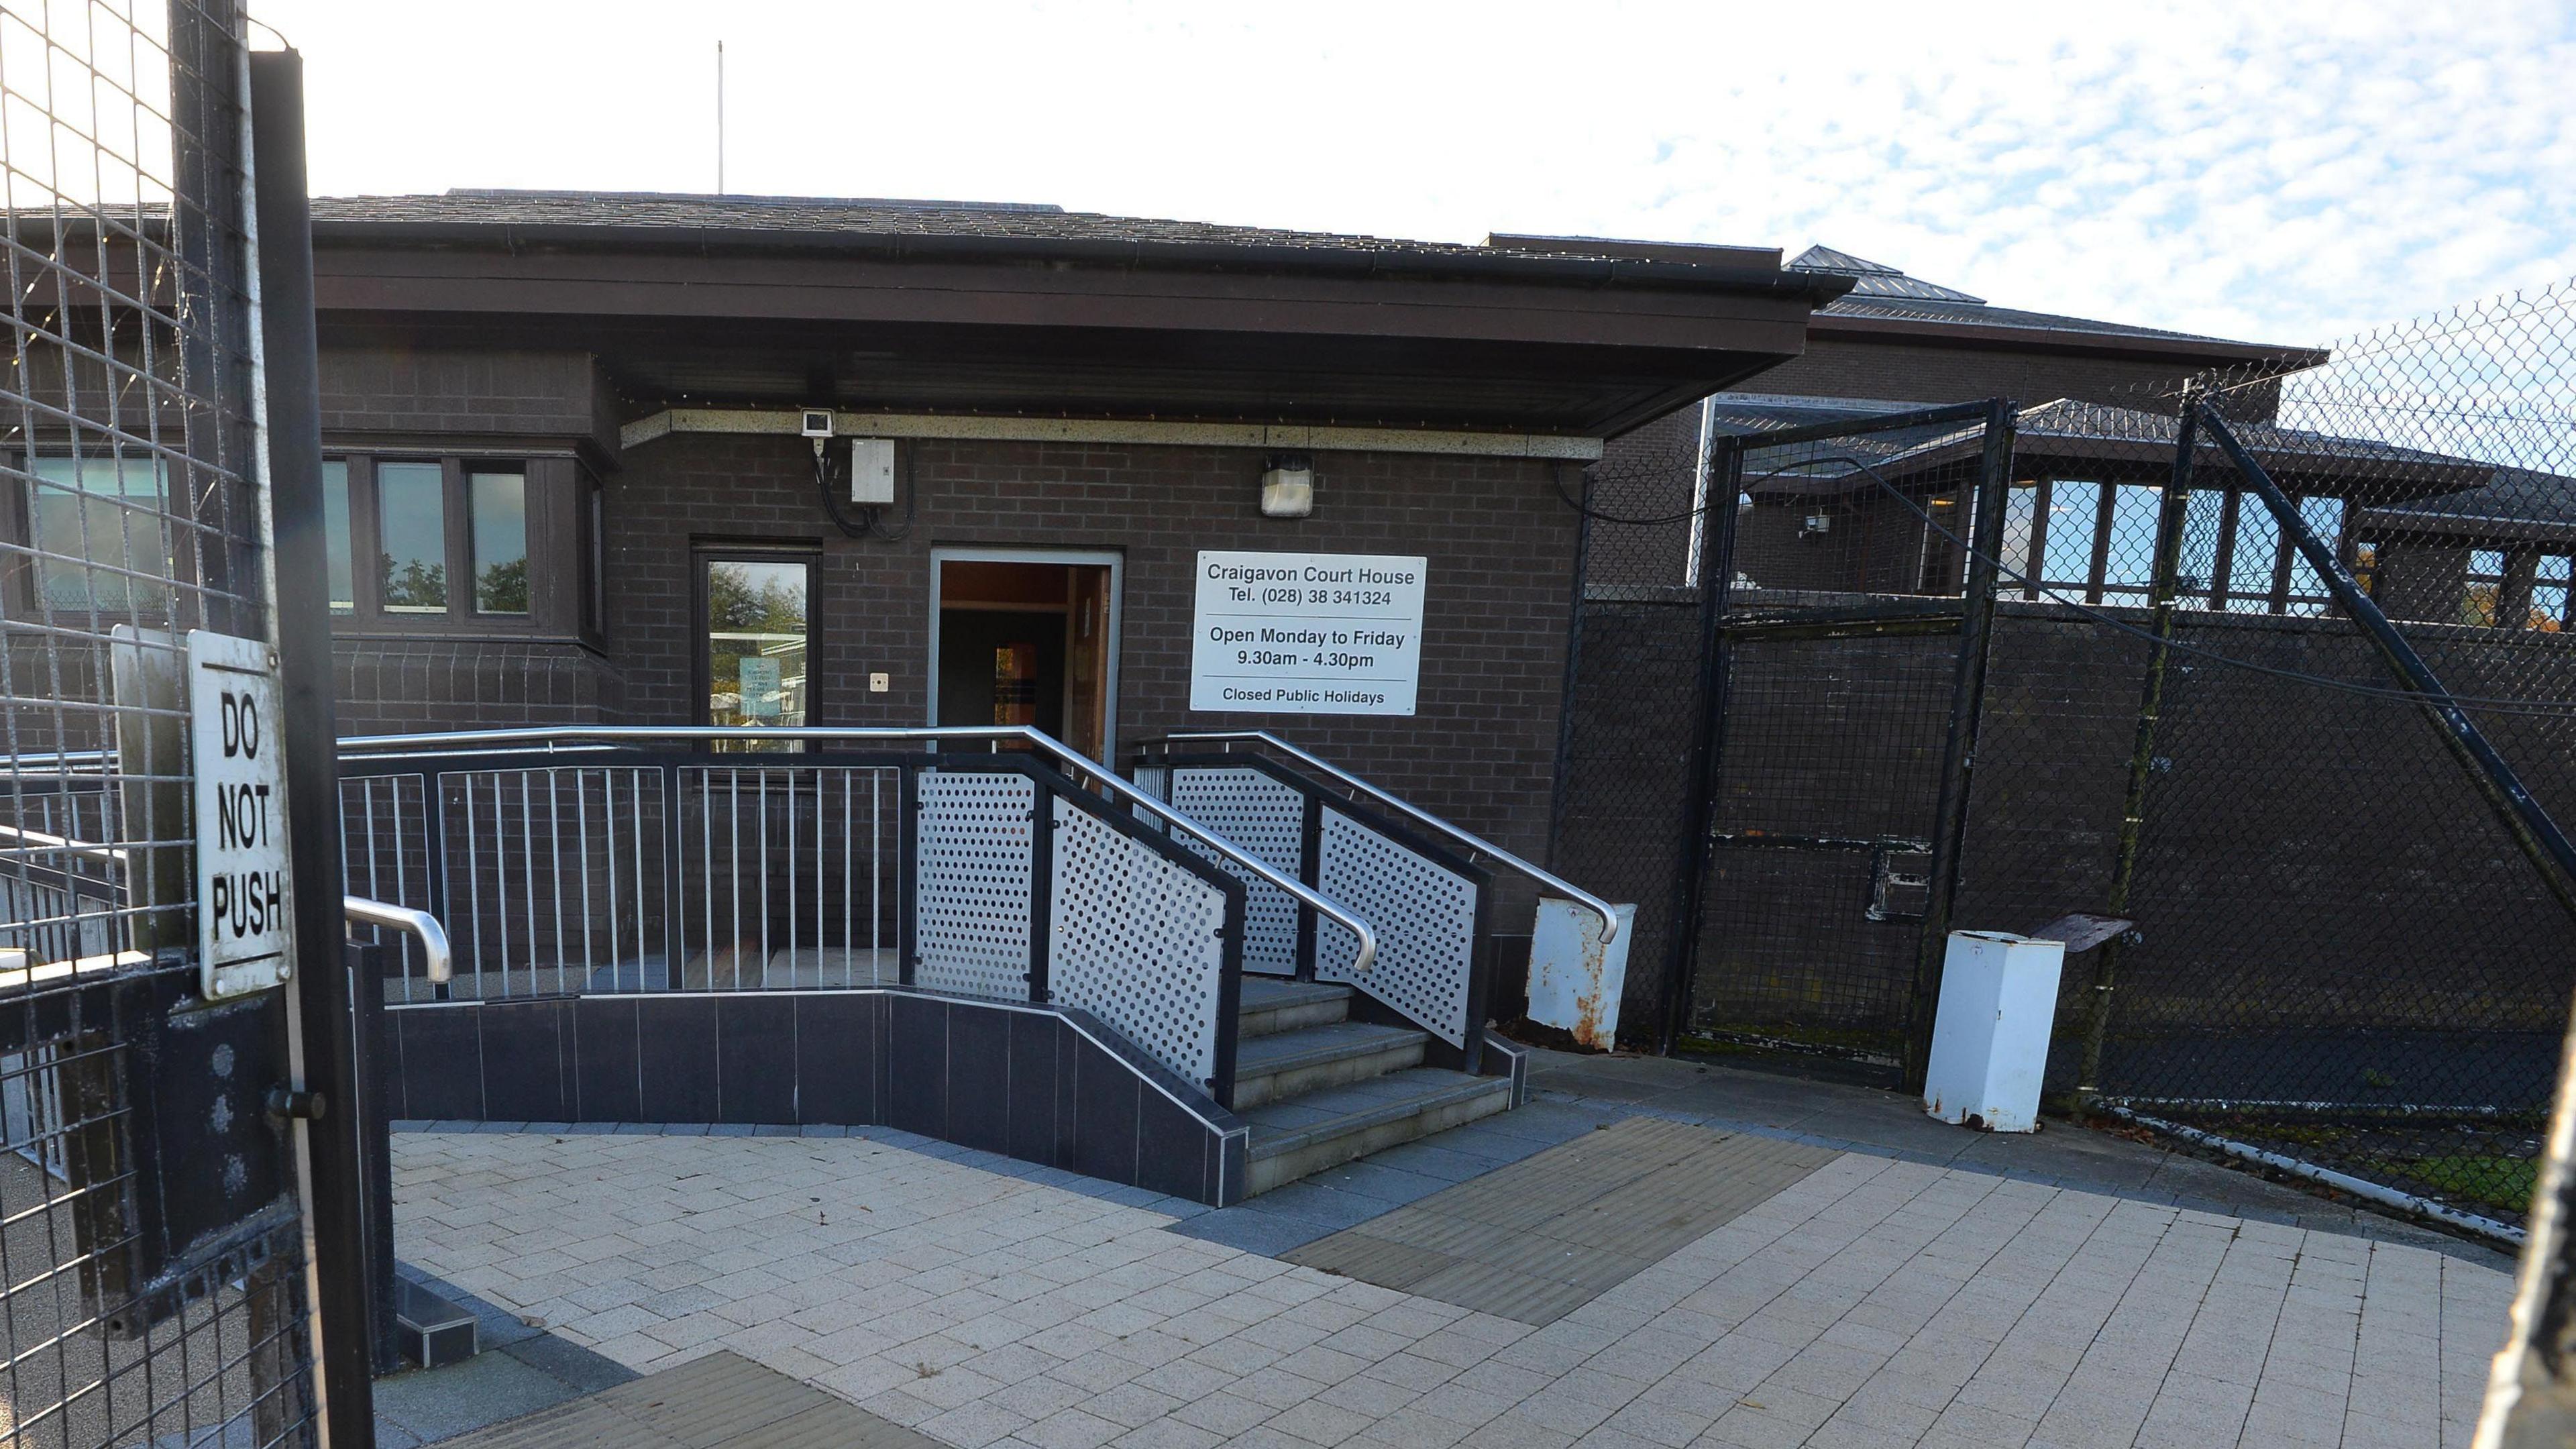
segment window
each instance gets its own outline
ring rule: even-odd
[[[445,487],[442,466],[436,463],[387,462],[377,464],[377,506],[380,565],[378,580],[381,607],[389,614],[442,614],[448,611]]]
[[[2323,580],[2296,549],[2291,550],[2288,593],[2284,602],[2284,613],[2314,616],[2326,614],[2332,602]],[[2331,548],[2341,547],[2345,506],[2343,499],[2332,497],[2310,497],[2297,500],[2298,512],[2310,531]],[[2366,562],[2357,551],[2347,565],[2358,570],[2366,567]]]
[[[597,562],[585,552],[597,517],[585,513],[595,488],[573,459],[484,460],[359,456],[337,456],[325,462],[325,522],[330,535],[330,611],[361,629],[480,629],[572,635],[577,630],[598,633]]]
[[[2103,575],[2103,593],[2109,602],[2144,603],[2153,577],[2154,559],[2163,492],[2161,486],[2116,484]]]
[[[526,615],[529,607],[529,591],[525,476],[517,472],[477,471],[469,475],[468,502],[474,585],[473,608],[479,614]]]
[[[44,609],[133,613],[167,609],[170,599],[168,580],[172,565],[164,519],[164,475],[159,459],[71,458],[29,459],[31,528],[39,596]]]
[[[2497,609],[2505,568],[2505,556],[2501,550],[2471,550],[2459,623],[2492,628],[2497,622]]]
[[[2232,613],[2270,613],[2276,573],[2280,567],[2283,541],[2277,518],[2259,496],[2248,493],[2236,494],[2237,516],[2227,571],[2224,606]]]
[[[2053,480],[2049,492],[2040,575],[2045,583],[2081,592],[2090,585],[2094,544],[2099,524],[2101,484],[2080,480]]]
[[[2565,554],[2542,555],[2528,550],[2473,549],[2469,551],[2459,621],[2474,626],[2562,632],[2570,621],[2571,559]]]
[[[2543,555],[2537,561],[2529,613],[2530,627],[2546,632],[2562,632],[2570,617],[2571,589],[2571,558],[2567,555]]]
[[[349,489],[349,464],[344,460],[327,460],[323,465],[323,510],[330,613],[337,616],[352,616],[356,612]]]
[[[807,722],[809,562],[797,558],[709,558],[701,560],[701,592],[706,664],[707,724],[723,726],[800,726]]]

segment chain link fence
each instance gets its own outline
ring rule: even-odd
[[[2122,1110],[2392,1190],[2431,1210],[2514,1226],[2527,1207],[2576,971],[2576,932],[2550,872],[2527,855],[2441,719],[2296,547],[2302,530],[2344,568],[2544,810],[2562,822],[2576,812],[2576,636],[2568,633],[2576,494],[2576,283],[2402,323],[2334,347],[2324,360],[2294,356],[2199,381],[2195,394],[2246,450],[2242,461],[2204,435],[2169,486],[2191,490],[2164,509],[2173,560],[2150,584],[2175,600],[2168,643],[2139,641],[2143,689],[2128,791],[2138,822],[2109,879],[2140,924],[2085,970],[2077,1085]],[[2267,507],[2246,459],[2283,495]],[[2154,415],[2171,454],[2174,405]]]
[[[1640,905],[1624,1037],[1708,1049],[1787,1048],[1839,1058],[1892,1085],[1920,1054],[1945,926],[2029,932],[2071,911],[2121,916],[2131,929],[2068,961],[2048,1083],[2057,1102],[2104,1107],[2481,1231],[2509,1234],[2526,1205],[2576,968],[2569,917],[2427,705],[2301,545],[2303,534],[2349,573],[2547,812],[2576,810],[2576,284],[2492,301],[2194,381],[2195,444],[2181,447],[2184,385],[2148,387],[2113,403],[2049,400],[1975,419],[1893,415],[1825,400],[1722,396],[1668,424],[1654,447],[1622,442],[1594,471],[1555,863]],[[2281,496],[2269,504],[2215,434],[2237,438]]]
[[[194,829],[183,679],[188,631],[267,637],[266,529],[256,468],[253,266],[244,157],[246,22],[230,0],[71,3],[0,3],[0,219],[11,323],[0,378],[0,737],[8,756],[0,814],[0,1443],[73,1449],[132,1444],[311,1443],[315,1404],[303,1242],[284,1133],[256,1105],[284,1027],[273,997],[214,1007],[197,1000]]]

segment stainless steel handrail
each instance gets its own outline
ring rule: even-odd
[[[1275,749],[1314,771],[1367,795],[1410,819],[1511,867],[1526,877],[1581,904],[1601,919],[1603,942],[1614,940],[1620,928],[1611,903],[1440,817],[1430,813],[1268,731],[1177,731],[1147,745],[1168,748],[1175,743],[1256,743]]]
[[[408,932],[421,942],[428,981],[438,984],[448,983],[452,974],[452,952],[444,929],[431,913],[355,896],[344,896],[344,914],[349,921]],[[29,843],[20,850],[0,850],[0,855],[58,853],[120,865],[130,859],[127,849],[2,825],[0,835]]]
[[[489,746],[538,746],[531,754],[541,756],[558,745],[592,742],[626,743],[813,742],[935,743],[945,741],[1025,745],[1103,784],[1149,814],[1200,839],[1218,854],[1353,933],[1360,945],[1352,970],[1365,973],[1376,960],[1378,939],[1374,930],[1359,916],[1255,856],[1043,731],[1021,726],[911,727],[561,725],[344,737],[337,742],[341,751],[454,752]]]
[[[0,857],[16,857],[49,854],[66,854],[110,864],[124,864],[128,858],[128,852],[123,848],[0,824],[0,836],[26,843],[17,848],[0,848]]]
[[[452,953],[449,940],[440,922],[429,912],[354,896],[344,896],[344,914],[350,922],[406,932],[416,938],[421,946],[426,980],[432,984],[448,984],[452,978]]]

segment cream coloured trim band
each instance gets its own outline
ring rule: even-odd
[[[842,436],[1160,445],[1521,457],[1590,462],[1602,456],[1602,440],[1569,436],[1357,427],[901,414],[836,411],[835,431]],[[801,417],[798,410],[736,409],[669,409],[623,425],[621,447],[633,448],[674,433],[799,434]]]

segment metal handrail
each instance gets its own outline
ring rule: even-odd
[[[355,896],[344,896],[344,914],[352,922],[404,931],[421,941],[428,981],[437,984],[448,983],[452,974],[452,953],[446,933],[434,916],[427,912]],[[0,835],[28,843],[19,850],[0,850],[0,856],[41,853],[59,853],[119,865],[131,858],[124,848],[0,824]]]
[[[417,939],[422,949],[426,980],[433,985],[444,985],[452,980],[452,953],[449,939],[440,922],[430,912],[355,896],[344,896],[344,913],[349,922],[405,932]]]
[[[1579,903],[1601,919],[1603,943],[1614,940],[1620,928],[1611,903],[1442,818],[1432,814],[1266,730],[1247,731],[1199,731],[1170,733],[1144,747],[1169,749],[1174,743],[1259,743],[1287,755],[1309,769],[1365,794],[1416,822],[1505,864],[1528,878]]]
[[[0,824],[0,836],[25,843],[17,848],[0,848],[0,857],[15,857],[48,854],[66,854],[110,864],[123,864],[129,859],[126,849]]]
[[[341,751],[452,751],[489,746],[537,746],[534,755],[582,742],[832,742],[930,743],[956,741],[1024,745],[1110,787],[1133,805],[1204,842],[1219,855],[1351,932],[1360,942],[1353,971],[1367,972],[1377,956],[1377,935],[1365,920],[1292,876],[1282,872],[1043,731],[1021,726],[909,727],[560,725],[344,737],[337,742]]]

